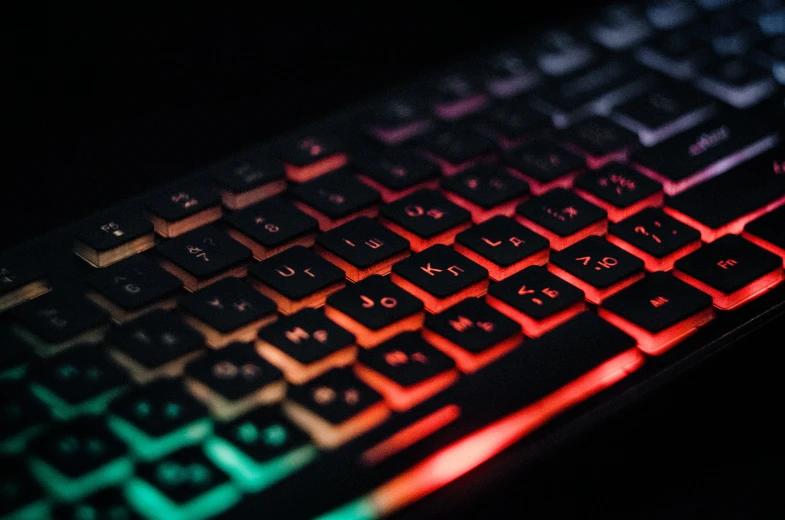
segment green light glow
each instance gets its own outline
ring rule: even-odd
[[[44,501],[39,501],[28,505],[11,513],[9,516],[4,516],[2,520],[40,520],[50,518],[49,513],[49,507]]]
[[[364,497],[348,503],[341,507],[318,517],[314,520],[375,520],[381,518],[370,498]]]
[[[110,416],[108,420],[109,427],[130,446],[132,451],[145,460],[153,460],[166,455],[180,448],[198,443],[210,434],[212,430],[212,423],[209,418],[200,419],[166,435],[156,438],[151,437],[127,421],[117,416]]]
[[[30,464],[31,471],[42,485],[60,498],[70,501],[76,500],[88,495],[100,489],[121,483],[131,476],[133,470],[133,466],[129,458],[125,457],[115,460],[81,477],[75,479],[69,478],[47,463],[37,458],[31,459]]]
[[[18,380],[22,378],[27,372],[28,364],[23,364],[5,371],[0,371],[0,381],[5,380]]]
[[[107,407],[110,401],[125,390],[121,388],[111,390],[91,399],[75,405],[69,403],[45,387],[37,384],[31,384],[31,392],[42,401],[48,405],[56,417],[67,420],[77,416],[87,414],[94,415],[102,413]]]
[[[179,505],[168,498],[156,488],[143,479],[135,478],[125,487],[125,494],[128,501],[139,513],[150,520],[203,520],[219,514],[230,507],[240,499],[240,492],[230,483],[225,483],[206,492],[183,505]]]
[[[34,437],[46,427],[43,425],[39,425],[28,429],[20,433],[1,442],[0,443],[0,454],[14,454],[22,452],[30,439]]]

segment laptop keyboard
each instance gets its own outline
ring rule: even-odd
[[[548,428],[554,417],[591,413],[591,404],[634,382],[640,383],[754,318],[781,311],[785,302],[785,8],[779,0],[659,0],[640,6],[610,6],[581,25],[555,28],[487,56],[472,59],[232,158],[0,255],[0,519],[132,520],[245,518],[262,502],[266,518],[374,519],[394,513],[463,475],[517,441]]]

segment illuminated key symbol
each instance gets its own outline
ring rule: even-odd
[[[168,419],[175,419],[179,417],[183,408],[179,404],[169,402],[165,407],[164,412],[164,416]]]
[[[462,333],[468,328],[473,326],[473,322],[467,318],[463,316],[459,316],[456,320],[450,320],[449,323],[455,330]]]
[[[738,263],[737,261],[732,259],[727,259],[729,260],[722,260],[717,263],[718,266],[726,270],[730,267],[735,267]]]
[[[469,189],[476,190],[479,186],[479,181],[478,179],[473,177],[466,180],[466,184]]]
[[[313,399],[317,404],[324,405],[331,403],[335,400],[336,396],[335,392],[332,388],[323,386],[314,390],[313,395]]]
[[[395,367],[407,363],[409,359],[406,353],[399,350],[395,350],[385,354],[385,362],[389,365]]]
[[[532,298],[531,301],[536,304],[540,306],[544,305],[543,304],[543,302],[541,299],[537,298]]]
[[[353,406],[357,405],[360,400],[360,395],[357,390],[352,388],[345,391],[344,394],[344,400],[348,405]]]
[[[559,296],[559,292],[556,290],[551,289],[546,287],[546,288],[542,290],[542,293],[547,296],[551,298],[556,298]]]
[[[298,146],[302,150],[306,152],[312,156],[316,156],[322,153],[323,149],[316,139],[308,138],[301,141]]]
[[[659,296],[655,298],[650,300],[650,303],[656,308],[658,308],[668,303],[670,301],[666,298],[661,296]]]
[[[442,269],[431,267],[430,263],[426,263],[428,264],[425,266],[421,266],[420,269],[427,273],[427,274],[431,276],[435,276],[435,272],[436,273],[442,272]]]
[[[560,163],[560,158],[555,154],[550,154],[549,156],[549,160],[552,165],[554,166],[558,166]]]
[[[488,239],[489,238],[482,237],[482,240],[486,243],[492,247],[496,247],[502,243],[501,241],[496,241],[494,242]]]
[[[428,357],[424,354],[420,352],[415,352],[411,357],[411,359],[418,362],[419,363],[423,364],[427,364],[428,362]]]
[[[211,306],[216,308],[223,309],[224,307],[222,303],[218,297],[216,297],[212,299],[207,301],[206,303]]]
[[[563,212],[571,218],[573,218],[579,214],[578,210],[570,206],[564,209]]]
[[[286,429],[281,424],[275,424],[268,427],[262,432],[262,437],[265,443],[270,446],[278,447],[284,444],[288,437]]]
[[[773,163],[773,170],[776,175],[778,175],[785,174],[785,161],[780,161],[774,160]]]
[[[381,305],[386,308],[394,308],[397,304],[397,299],[390,297],[383,297],[380,301]],[[374,307],[375,303],[373,300],[364,295],[361,295],[362,305],[365,308],[370,308]]]
[[[487,333],[489,333],[493,331],[495,327],[493,323],[489,322],[485,321],[487,322],[477,322],[477,326]]]
[[[242,301],[234,303],[233,305],[238,312],[244,312],[250,308],[251,308],[251,305],[247,302],[243,300]]]
[[[225,378],[227,379],[236,377],[238,370],[237,366],[235,364],[228,361],[223,361],[218,363],[213,366],[213,373],[216,377]]]
[[[518,295],[522,295],[531,294],[535,292],[535,291],[531,289],[527,289],[527,288],[524,284],[518,291]]]
[[[635,233],[636,232],[642,234],[645,236],[650,237],[658,243],[662,243],[661,242],[660,238],[653,234],[651,234],[642,226],[638,226],[634,228]],[[656,221],[654,225],[658,224]],[[676,233],[674,229],[674,234]]]
[[[245,444],[251,444],[257,441],[259,436],[259,432],[256,426],[252,423],[248,422],[245,422],[236,429],[235,437]]]

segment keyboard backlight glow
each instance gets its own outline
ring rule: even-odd
[[[608,223],[606,219],[589,226],[571,235],[563,237],[554,233],[534,222],[519,215],[515,217],[520,223],[549,240],[551,249],[555,251],[559,251],[589,236],[595,235],[602,236],[607,233]]]
[[[459,377],[456,370],[448,370],[410,387],[404,387],[372,369],[358,362],[353,368],[357,376],[384,396],[391,408],[397,411],[405,411],[422,402],[434,395],[453,383]]]
[[[456,226],[432,237],[425,238],[421,237],[410,231],[386,219],[381,219],[380,222],[392,231],[400,235],[409,241],[411,250],[416,253],[421,251],[433,245],[440,244],[451,246],[453,243],[457,234],[471,226],[471,222],[467,222]]]
[[[785,249],[779,247],[765,240],[750,233],[745,231],[742,235],[742,237],[757,245],[762,248],[767,250],[783,258],[783,264],[785,267]]]
[[[651,272],[671,270],[677,260],[700,248],[701,241],[697,240],[678,249],[665,257],[659,258],[653,256],[617,237],[609,234],[605,237],[608,241],[644,261],[645,269]]]
[[[424,322],[424,312],[418,312],[380,329],[373,330],[365,326],[339,310],[327,305],[324,310],[326,316],[338,325],[351,332],[355,335],[357,344],[366,348],[374,347],[400,333],[407,331],[416,331],[420,329]]]
[[[310,164],[303,166],[297,166],[289,163],[285,163],[286,176],[288,180],[295,182],[304,182],[317,177],[323,174],[341,167],[348,163],[348,155],[343,153],[336,153]]]
[[[484,208],[467,200],[460,196],[446,190],[445,196],[451,201],[469,211],[472,216],[472,220],[476,225],[496,216],[500,215],[510,217],[514,216],[517,205],[525,200],[528,197],[521,197],[502,203],[491,208]]]
[[[576,188],[574,191],[580,196],[591,203],[604,209],[608,214],[608,219],[612,222],[618,222],[648,207],[658,207],[662,205],[664,197],[662,192],[655,193],[625,208],[618,207],[588,192]]]
[[[548,270],[565,281],[583,290],[587,301],[598,305],[607,298],[643,278],[644,274],[643,272],[636,273],[608,287],[600,289],[590,285],[577,277],[558,267],[553,264],[548,264]]]
[[[517,310],[513,307],[489,294],[486,298],[486,302],[492,307],[514,320],[520,324],[524,333],[527,337],[535,338],[539,337],[548,331],[563,323],[585,310],[586,306],[585,302],[581,301],[565,309],[542,320],[537,320]]]
[[[712,296],[713,300],[714,306],[722,310],[732,310],[761,295],[780,283],[785,278],[782,268],[778,268],[773,271],[761,277],[742,288],[730,294],[725,294],[702,282],[678,270],[674,270],[674,275],[684,281],[692,285],[698,289]]]
[[[365,175],[359,174],[357,179],[380,193],[382,200],[386,203],[391,203],[412,193],[421,189],[438,189],[439,185],[438,179],[431,179],[400,190],[394,190],[389,188],[369,177]]]
[[[488,283],[488,279],[481,280],[450,296],[441,299],[434,296],[412,283],[403,278],[395,273],[391,273],[391,281],[417,298],[424,302],[426,312],[438,313],[467,298],[483,296],[487,291]]]
[[[545,265],[549,259],[550,250],[546,248],[505,267],[500,266],[460,244],[456,242],[454,245],[455,250],[488,270],[490,278],[495,281],[499,281],[504,279],[531,265]]]

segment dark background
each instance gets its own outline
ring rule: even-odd
[[[19,152],[20,163],[3,171],[0,205],[3,209],[2,248],[62,224],[352,102],[466,53],[523,36],[550,21],[563,21],[590,8],[592,2],[559,2],[545,14],[541,5],[483,2],[469,8],[457,4],[411,8],[383,2],[366,8],[314,7],[290,3],[274,10],[238,10],[226,7],[204,10],[188,5],[144,7],[140,4],[53,5],[14,26],[10,80],[17,91],[5,104],[24,114],[6,118],[14,137],[7,144],[10,153]],[[771,510],[783,511],[773,487],[782,483],[781,431],[772,426],[780,411],[779,366],[769,360],[777,355],[762,337],[712,361],[591,433],[530,473],[499,487],[486,501],[469,505],[461,514],[475,518],[507,518],[537,513],[554,517],[593,516],[671,518],[768,516]],[[523,484],[534,491],[521,494]]]

